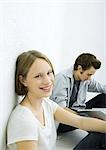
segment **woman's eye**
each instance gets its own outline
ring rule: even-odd
[[[41,76],[42,75],[39,75],[35,76],[35,78],[40,78]]]

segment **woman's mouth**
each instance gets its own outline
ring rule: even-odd
[[[50,92],[51,90],[52,85],[48,86],[42,87],[40,89],[46,92]]]

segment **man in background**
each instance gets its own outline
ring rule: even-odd
[[[78,107],[90,109],[91,108],[106,108],[106,85],[103,85],[91,78],[95,73],[101,66],[101,62],[93,54],[87,53],[81,53],[83,54],[79,55],[75,61],[74,65],[68,69],[65,70],[61,72],[56,75],[55,80],[54,88],[52,94],[50,98],[51,99],[57,103],[65,109],[66,109],[73,112],[73,113],[77,113],[74,111],[72,111],[76,108],[80,108]],[[69,131],[75,129],[75,128],[63,124],[59,124],[59,126],[57,130],[57,133],[61,133]],[[87,92],[98,92],[99,94],[93,98],[86,102]]]

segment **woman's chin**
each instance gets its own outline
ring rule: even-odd
[[[47,92],[49,93],[45,93],[45,97],[50,97],[52,93],[53,92]]]

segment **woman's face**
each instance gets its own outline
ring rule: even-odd
[[[28,94],[30,94],[37,98],[49,97],[51,95],[53,87],[54,79],[54,77],[51,66],[43,59],[37,58],[30,68],[26,78],[24,81],[24,85],[28,88]]]

